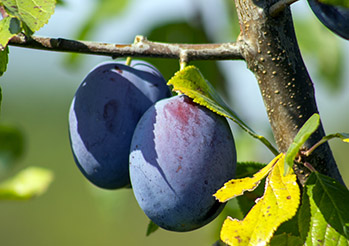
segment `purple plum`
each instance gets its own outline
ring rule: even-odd
[[[236,166],[236,154],[234,140],[229,126],[226,119],[195,103],[188,96],[181,95],[159,101],[148,109],[139,122],[134,133],[131,145],[130,160],[130,175],[132,187],[137,201],[144,212],[153,222],[165,229],[173,231],[190,231],[203,226],[213,220],[225,206],[214,199],[213,194],[226,182],[234,177]]]
[[[157,69],[148,63],[139,61],[134,61],[130,67],[119,62],[109,62],[100,64],[93,69],[85,78],[77,90],[72,102],[69,114],[69,129],[71,146],[76,164],[87,179],[97,186],[108,189],[115,189],[130,186],[129,171],[129,153],[132,136],[136,126],[143,113],[153,104],[159,100],[171,96],[170,91],[166,84],[166,81]]]

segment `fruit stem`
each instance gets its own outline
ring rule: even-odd
[[[180,62],[180,70],[182,70],[187,66],[187,62]]]

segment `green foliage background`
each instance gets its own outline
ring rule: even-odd
[[[9,171],[0,173],[1,180],[14,174],[25,167],[32,165],[45,167],[54,171],[55,181],[44,196],[25,202],[0,202],[0,244],[8,246],[21,245],[157,245],[211,245],[217,239],[219,228],[225,216],[234,213],[241,216],[236,210],[236,201],[232,201],[219,219],[199,230],[187,233],[176,233],[160,230],[149,237],[145,237],[148,220],[136,203],[131,190],[106,191],[96,188],[86,181],[75,165],[70,151],[67,126],[69,105],[77,87],[89,70],[99,62],[109,58],[86,56],[75,56],[10,47],[10,61],[7,72],[0,79],[3,95],[0,123],[12,124],[23,131],[25,147],[24,154]],[[217,17],[213,15],[197,1],[187,1],[191,4],[177,3],[185,6],[193,6],[191,11],[183,9],[184,14],[179,12],[175,15],[167,16],[161,12],[165,7],[159,6],[159,1],[149,1],[160,18],[146,18],[140,27],[132,23],[132,18],[140,20],[130,15],[136,15],[138,0],[124,0],[120,6],[113,0],[90,1],[86,2],[87,8],[78,8],[84,1],[66,0],[49,22],[38,34],[46,36],[57,36],[71,38],[82,37],[89,40],[130,43],[135,35],[140,34],[148,36],[151,40],[171,42],[222,42],[234,40],[239,30],[234,11],[223,12],[231,8],[231,0],[221,0],[217,7],[222,7],[224,21],[220,23],[221,29],[212,24]],[[333,35],[315,19],[310,11],[296,15],[296,29],[302,51],[316,87],[318,103],[327,133],[336,132],[349,132],[349,114],[347,108],[349,100],[345,93],[349,92],[349,72],[345,68],[349,66],[349,43]],[[249,101],[256,101],[262,104],[257,87],[249,86],[256,83],[253,77],[242,62],[200,62],[196,63],[205,76],[219,89],[229,104],[248,122],[256,113]],[[272,156],[259,143],[233,126],[239,161],[257,161],[268,162]],[[338,141],[332,141],[332,148],[345,180],[349,185],[348,146]],[[169,78],[178,68],[178,62],[161,59],[150,60]],[[265,117],[252,127],[260,133],[271,139],[270,131],[265,114],[261,114]],[[249,93],[250,97],[241,98],[240,93],[245,86],[257,89]],[[68,16],[71,20],[69,26],[61,27],[62,19]],[[123,23],[123,34],[117,27],[119,22]],[[333,104],[333,98],[337,98],[338,105]],[[107,15],[102,14],[104,10],[108,11]],[[122,21],[127,19],[128,23]]]

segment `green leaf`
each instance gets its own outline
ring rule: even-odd
[[[24,22],[29,29],[33,32],[37,31],[47,23],[53,13],[55,8],[56,0],[2,0],[3,5],[8,9],[11,14],[19,18],[23,22]]]
[[[349,192],[347,188],[340,184],[336,180],[316,172],[314,172],[309,177],[306,183],[299,220],[300,229],[301,235],[306,245],[314,245],[315,242],[324,245],[349,245],[349,215],[348,211],[349,197]]]
[[[8,43],[10,39],[20,32],[21,30],[21,24],[19,20],[15,17],[13,17],[9,16],[1,20],[0,21],[0,51],[4,51],[4,50]]]
[[[334,133],[336,134],[331,134],[324,137],[323,138],[321,141],[327,141],[333,138],[339,138],[344,142],[349,143],[349,133]]]
[[[146,235],[147,236],[148,236],[153,233],[159,229],[159,226],[152,221],[150,219],[150,221],[147,228]]]
[[[6,50],[1,51],[0,49],[0,76],[2,76],[6,70],[7,68],[8,60],[8,56],[9,50],[7,46],[5,49]],[[1,99],[1,96],[0,98]],[[0,101],[1,103],[1,100]]]
[[[257,172],[266,166],[267,164],[255,162],[238,162],[237,164],[236,173],[236,177],[237,179],[240,178],[250,177],[254,175]]]
[[[8,168],[14,161],[18,160],[22,155],[24,151],[24,138],[22,132],[17,128],[13,126],[9,125],[0,125],[0,171],[1,171]]]
[[[35,167],[28,167],[20,172],[15,176],[1,183],[0,184],[0,200],[26,200],[40,195],[44,193],[47,189],[53,179],[53,173],[49,170],[43,168]]]
[[[248,133],[255,138],[259,139],[266,146],[276,155],[278,155],[278,152],[267,139],[262,136],[258,135],[239,118],[235,112],[223,101],[214,88],[209,82],[205,80],[199,69],[194,66],[188,66],[183,69],[175,73],[175,75],[168,81],[168,85],[172,85],[174,91],[182,93],[193,99],[194,102],[206,107],[217,114],[231,119],[232,120]]]
[[[307,140],[311,135],[314,131],[315,132],[318,127],[320,123],[320,116],[317,114],[313,114],[304,124],[298,132],[294,139],[293,143],[290,146],[287,151],[285,159],[285,173],[284,175],[292,168],[294,160],[298,153],[300,149]]]
[[[269,245],[272,246],[281,246],[279,245],[286,246],[299,246],[303,244],[302,238],[285,233],[274,236],[273,238],[272,238]]]
[[[317,0],[320,2],[325,4],[339,6],[349,8],[349,1],[347,0]]]

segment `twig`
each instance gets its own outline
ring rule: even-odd
[[[135,57],[155,57],[180,59],[186,62],[193,60],[239,60],[243,59],[242,50],[243,43],[241,42],[224,43],[216,44],[174,44],[148,41],[144,36],[137,36],[134,43],[121,45],[122,44],[101,43],[86,41],[79,41],[60,38],[39,37],[37,36],[28,37],[23,34],[19,34],[10,40],[9,45],[10,45],[35,49],[56,51],[61,52],[72,52],[95,55],[111,56],[112,57],[126,57],[130,56]]]
[[[273,17],[275,17],[281,12],[288,6],[297,1],[299,0],[281,0],[273,4],[269,9],[269,14]]]

